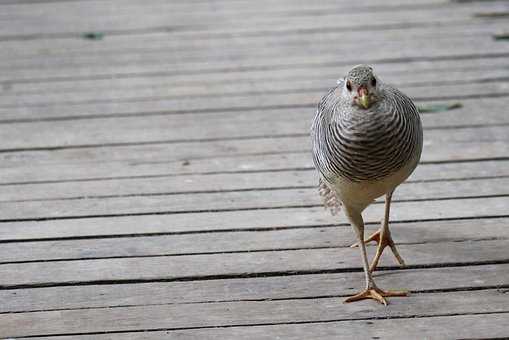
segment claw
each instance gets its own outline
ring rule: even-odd
[[[380,242],[380,230],[378,230],[378,231],[374,233],[369,237],[365,240],[364,241],[365,244],[367,244],[373,241],[375,241],[378,245]],[[349,247],[351,248],[355,248],[359,246],[359,242],[356,242]]]
[[[388,246],[390,247],[399,264],[402,266],[405,266],[405,263],[403,259],[400,255],[390,234],[391,233],[383,233],[381,229],[374,233],[368,238],[363,242],[366,244],[370,242],[375,241],[378,245],[376,253],[374,258],[371,264],[369,269],[371,272],[375,270],[384,249]],[[352,244],[350,247],[354,248],[359,246],[359,243]]]
[[[343,302],[347,303],[367,299],[371,299],[375,300],[384,305],[387,306],[388,303],[385,297],[401,297],[410,295],[408,291],[384,291],[376,287],[372,287],[374,288],[369,288],[355,295],[348,298]]]

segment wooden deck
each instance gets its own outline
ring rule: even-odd
[[[311,1],[229,0],[0,0],[0,338],[67,339],[379,339],[491,338],[509,335],[509,2],[464,0]],[[333,218],[321,207],[309,149],[309,126],[319,98],[349,67],[362,62],[373,64],[379,76],[402,89],[424,107],[461,102],[462,108],[422,113],[426,141],[422,162],[410,180],[397,190],[391,214],[393,234],[409,267],[400,269],[390,254],[384,254],[376,280],[382,288],[411,289],[411,297],[391,299],[388,308],[369,301],[345,305],[343,299],[364,286],[359,252],[348,247],[355,237],[344,216]],[[366,210],[369,231],[376,229],[384,206],[379,202]]]

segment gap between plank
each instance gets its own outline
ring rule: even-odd
[[[218,68],[198,69],[182,71],[168,71],[164,72],[160,71],[143,72],[120,73],[84,76],[65,76],[41,78],[11,79],[7,79],[0,82],[1,83],[15,84],[22,83],[37,83],[67,81],[92,80],[101,80],[114,78],[121,79],[135,77],[153,77],[177,75],[181,75],[200,74],[200,75],[230,72],[263,71],[286,69],[293,69],[297,67],[330,66],[346,66],[350,65],[355,61],[343,61],[339,62],[335,61],[333,62],[318,62],[298,63],[283,65],[273,65],[269,64],[265,65],[255,66],[224,67]],[[507,58],[509,53],[476,53],[457,55],[447,55],[428,57],[424,56],[408,57],[400,57],[364,60],[369,64],[392,64],[409,63],[423,61],[440,61],[449,60],[453,61],[473,59]]]
[[[267,210],[309,208],[314,208],[321,207],[323,204],[297,204],[293,205],[252,207],[232,208],[194,209],[196,210],[173,210],[157,211],[137,213],[123,213],[115,214],[93,215],[75,215],[51,217],[45,216],[39,217],[7,219],[0,219],[0,223],[5,222],[17,222],[57,220],[66,219],[74,219],[96,217],[109,217],[132,216],[161,215],[168,215],[205,213],[228,212],[244,211]],[[488,195],[452,197],[428,198],[418,199],[404,199],[392,200],[392,202],[418,202],[435,201],[458,200],[462,200],[488,198],[500,198],[509,197],[509,194],[491,194],[493,195]],[[101,198],[82,198],[87,200],[94,199],[103,199]],[[376,201],[371,204],[383,204],[383,202],[378,202]]]
[[[287,209],[315,208],[318,205],[312,204],[303,204],[299,205],[290,205],[278,207],[232,208],[216,209],[208,209],[188,211],[154,211],[150,212],[128,213],[85,215],[74,215],[50,217],[13,218],[11,219],[0,219],[0,223],[13,222],[36,222],[40,221],[63,220],[77,219],[100,218],[135,216],[146,216],[169,215],[185,214],[194,213],[192,214],[221,212],[244,211],[270,210]],[[508,195],[493,195],[491,196],[487,195],[478,198],[497,197],[507,197]],[[475,216],[481,218],[487,218],[492,216],[490,215],[484,215],[480,216]],[[477,197],[465,197],[456,199],[468,199],[475,198]],[[436,199],[442,201],[448,199]],[[432,220],[441,220],[439,219],[429,219]],[[427,200],[418,200],[422,202]],[[500,216],[499,214],[494,216]]]
[[[186,276],[170,278],[123,279],[109,280],[96,280],[84,281],[62,282],[49,282],[26,284],[20,284],[0,285],[0,290],[10,290],[52,287],[83,286],[100,285],[113,285],[164,282],[182,282],[197,281],[222,280],[237,279],[257,277],[267,277],[288,276],[305,275],[328,274],[363,272],[363,267],[347,267],[349,268],[331,269],[297,270],[289,271],[274,271],[234,274],[214,274],[198,276]],[[460,267],[505,264],[509,264],[509,258],[502,260],[493,260],[462,262],[438,263],[431,263],[416,265],[408,265],[404,267],[394,266],[383,266],[377,267],[378,270],[391,271],[398,271],[418,269]]]
[[[116,259],[148,258],[167,257],[196,256],[218,255],[225,254],[265,253],[271,252],[275,253],[285,251],[310,250],[333,249],[347,249],[351,247],[347,245],[345,246],[317,246],[299,247],[277,248],[265,248],[245,250],[216,251],[183,253],[165,254],[135,255],[126,255],[108,256],[94,257],[72,258],[43,259],[41,260],[32,260],[12,261],[0,262],[0,265],[15,264],[40,263],[59,262],[72,262],[93,260]],[[508,240],[509,237],[483,237],[485,238],[447,240],[441,241],[439,240],[423,242],[398,242],[397,245],[421,245],[428,244],[451,243],[482,242],[480,241],[499,241]],[[18,242],[8,242],[11,243],[20,243]]]
[[[0,105],[0,109],[21,108],[19,107],[32,108],[49,107],[57,105],[71,105],[104,104],[111,104],[137,102],[145,102],[175,99],[191,99],[196,98],[197,94],[184,94],[180,95],[135,97],[111,99],[106,98],[55,102],[41,102],[37,103]],[[200,99],[210,97],[214,98],[248,96],[280,94],[288,94],[320,92],[326,93],[331,87],[316,87],[314,88],[284,89],[278,90],[268,90],[232,92],[215,93],[209,94],[207,93],[199,94]],[[394,84],[398,87],[404,86],[421,87],[433,86],[438,87],[445,87],[458,84],[479,84],[505,82],[509,81],[509,77],[492,77],[490,78],[484,78],[465,80],[443,81],[437,84],[436,81],[432,81]],[[430,101],[426,96],[421,98],[415,98],[416,101]],[[482,97],[488,97],[497,94],[483,94]],[[469,95],[468,98],[476,98]]]
[[[115,194],[89,195],[60,197],[38,198],[31,198],[8,200],[0,200],[0,203],[46,202],[59,201],[93,200],[117,198],[147,197],[176,196],[198,194],[232,193],[251,192],[278,191],[310,189],[318,187],[315,185],[303,185],[301,186],[267,187],[251,188],[245,188],[217,190],[197,190],[170,192],[151,192],[147,193],[141,192],[137,193]],[[504,197],[509,196],[509,194],[493,194],[470,196],[450,196],[434,198],[395,199],[392,202],[408,202],[435,201],[459,199],[493,198],[498,197]],[[404,183],[423,183],[446,182],[457,182],[469,180],[498,179],[508,178],[509,176],[487,176],[483,178],[470,177],[465,179],[458,178],[423,180],[413,182],[409,181]],[[371,204],[381,204],[381,201],[376,201]],[[313,206],[318,207],[322,206],[320,203]]]
[[[38,309],[22,311],[0,312],[0,315],[5,314],[19,314],[43,312],[68,311],[85,310],[97,310],[115,308],[142,307],[153,306],[187,305],[211,304],[218,303],[258,302],[308,300],[315,300],[337,298],[342,298],[350,296],[352,294],[337,294],[333,295],[320,295],[296,297],[274,298],[250,298],[242,299],[220,300],[210,300],[191,302],[155,303],[145,304],[136,304],[114,305],[98,307],[86,307],[64,308],[42,309]],[[486,285],[488,286],[464,287],[457,287],[438,289],[434,289],[412,290],[408,292],[411,294],[435,294],[440,293],[463,292],[489,290],[504,290],[509,288],[509,285]],[[496,312],[499,313],[509,313],[509,311],[505,312]]]
[[[294,226],[275,226],[267,227],[245,228],[228,228],[209,230],[176,231],[172,232],[163,232],[119,234],[95,235],[73,236],[23,239],[6,239],[0,240],[0,244],[5,243],[43,242],[46,241],[67,241],[97,239],[122,238],[149,237],[198,234],[219,233],[244,232],[259,232],[285,230],[306,229],[321,229],[326,228],[349,227],[349,222],[329,224],[314,224]],[[438,218],[434,219],[423,219],[403,220],[391,221],[391,224],[420,223],[425,222],[456,221],[490,219],[501,219],[508,218],[509,215],[501,215],[487,216],[465,217]],[[366,226],[379,225],[379,222],[365,222]]]
[[[230,328],[253,327],[273,326],[282,325],[316,324],[334,323],[354,321],[375,320],[380,320],[380,318],[374,317],[372,318],[338,319],[323,320],[317,321],[300,321],[286,322],[264,323],[241,324],[235,325],[209,326],[184,327],[176,328],[158,328],[118,331],[107,331],[83,333],[67,333],[36,335],[17,337],[15,339],[27,339],[45,336],[51,336],[55,337],[66,336],[93,335],[116,334],[142,333],[151,332],[171,331],[188,330],[212,329],[221,328]],[[503,311],[501,312],[485,312],[455,313],[450,313],[427,315],[429,314],[421,315],[391,316],[384,317],[384,319],[404,319],[427,318],[442,317],[465,316],[488,315],[508,314],[509,311]]]
[[[308,137],[309,133],[298,133],[275,134],[253,135],[249,136],[221,137],[190,139],[157,140],[153,141],[126,142],[122,142],[95,144],[81,144],[54,146],[28,147],[10,148],[0,149],[0,153],[26,152],[35,151],[55,151],[71,149],[96,148],[133,146],[148,145],[174,144],[195,143],[202,143],[228,141],[245,140],[270,139]],[[473,129],[491,127],[502,127],[509,126],[509,122],[503,123],[494,123],[463,125],[452,125],[425,127],[423,131],[448,130],[452,130]],[[43,121],[40,119],[21,122],[11,122],[8,124],[15,123],[30,123]],[[85,117],[85,119],[103,119],[111,117],[102,117]],[[420,115],[440,114],[439,113],[425,112]],[[287,153],[301,153],[301,151],[284,151]],[[74,120],[73,118],[67,117],[68,118],[56,120]],[[218,112],[230,112],[222,110]],[[190,160],[199,158],[187,158]],[[215,157],[206,157],[210,159]],[[0,121],[0,125],[4,121]],[[271,154],[276,152],[268,152]],[[256,111],[256,108],[251,109]],[[248,154],[241,154],[243,156]],[[273,108],[267,109],[272,110]],[[151,114],[146,114],[151,116]]]
[[[10,182],[0,183],[0,186],[19,185],[48,184],[98,181],[121,180],[139,179],[160,178],[165,178],[185,176],[208,175],[233,174],[267,173],[278,172],[304,172],[316,170],[316,169],[310,166],[308,167],[295,167],[271,169],[245,170],[233,170],[194,172],[167,173],[148,175],[141,175],[105,177],[76,178],[57,180],[49,180],[18,182]],[[486,158],[459,160],[435,161],[427,161],[421,162],[418,164],[440,164],[465,163],[491,161],[505,161],[509,160],[509,157],[500,157],[498,158]],[[504,178],[506,176],[486,176],[484,177],[467,177],[461,178],[458,180],[479,179]],[[406,181],[406,183],[423,183],[429,181],[442,181],[440,178],[435,180],[414,180]],[[173,163],[169,161],[167,162],[141,162],[138,164],[152,164]],[[253,154],[244,154],[241,156],[255,156],[260,154],[255,153]],[[285,152],[287,153],[296,154],[305,153],[303,152],[298,151],[294,152]],[[456,180],[454,179],[444,179],[443,181],[452,180]],[[267,155],[272,153],[263,153]]]

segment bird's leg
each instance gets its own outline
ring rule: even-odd
[[[364,225],[361,213],[353,212],[351,208],[345,207],[345,212],[347,216],[352,224],[353,228],[357,235],[359,240],[361,254],[365,276],[366,284],[365,290],[355,295],[348,298],[343,302],[347,303],[367,299],[373,299],[382,304],[387,305],[387,301],[384,297],[399,296],[408,296],[408,291],[384,291],[377,287],[373,279],[371,271],[369,270],[366,249],[366,247],[363,241],[364,237]]]
[[[377,266],[384,249],[388,246],[390,247],[392,251],[398,262],[401,266],[405,266],[405,262],[400,255],[391,236],[389,228],[389,220],[390,208],[393,190],[386,195],[385,206],[385,212],[384,217],[381,228],[365,240],[364,239],[363,243],[368,243],[374,240],[378,244],[376,253],[370,267],[370,271],[374,271]],[[360,243],[357,243],[351,246],[356,247]]]

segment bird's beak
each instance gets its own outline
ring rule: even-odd
[[[368,89],[363,86],[360,86],[358,90],[358,101],[359,105],[363,107],[364,109],[368,109],[370,107],[371,103],[369,97]]]

